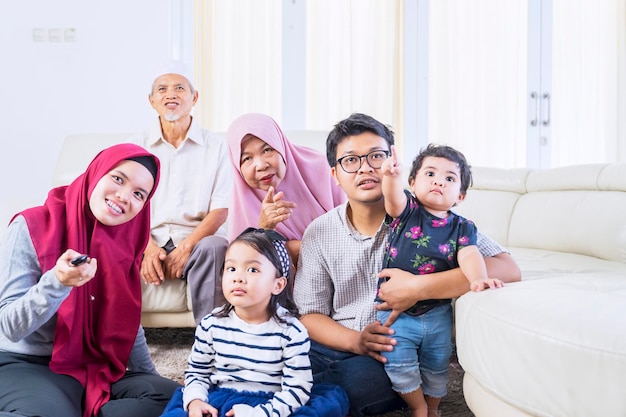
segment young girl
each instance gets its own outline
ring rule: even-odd
[[[151,417],[161,413],[177,386],[175,382],[159,376],[150,358],[145,337],[140,324],[141,309],[140,262],[149,237],[149,201],[159,180],[159,160],[137,145],[121,144],[105,149],[94,158],[84,173],[69,185],[51,189],[44,205],[26,210],[13,217],[0,247],[0,407],[0,415],[13,415],[59,417],[104,416]]]
[[[324,384],[313,385],[309,357],[309,341],[307,331],[297,318],[298,312],[292,297],[292,283],[290,259],[285,246],[286,238],[272,230],[248,228],[231,243],[226,254],[222,286],[227,303],[202,319],[197,329],[185,376],[185,387],[174,395],[163,416],[171,417],[186,416],[192,417],[257,416],[313,416],[344,417],[348,409],[348,400],[344,391],[337,386]]]
[[[470,167],[462,153],[450,147],[430,144],[420,152],[413,162],[409,177],[409,183],[413,194],[405,190],[399,175],[400,169],[394,146],[391,146],[391,157],[386,159],[381,166],[384,202],[386,213],[395,219],[390,225],[389,245],[385,257],[385,268],[398,268],[420,275],[459,267],[467,278],[473,291],[480,291],[486,288],[497,288],[503,285],[501,280],[488,277],[484,260],[477,247],[477,229],[472,222],[449,211],[463,200],[472,181]],[[389,311],[378,311],[380,322],[393,328],[397,343],[393,350],[381,353],[386,359],[385,368],[394,388],[412,409],[412,417],[439,417],[438,407],[441,399],[446,393],[451,346],[452,320],[451,299],[421,301],[399,315],[392,325]]]

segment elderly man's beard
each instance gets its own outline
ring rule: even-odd
[[[180,117],[180,115],[173,113],[175,112],[171,112],[165,115],[164,114],[164,119],[169,122],[173,122],[177,121]]]

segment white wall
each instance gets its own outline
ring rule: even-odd
[[[149,74],[158,62],[171,56],[171,38],[180,38],[179,34],[172,34],[172,12],[173,0],[115,0],[99,1],[77,0],[25,0],[21,1],[3,1],[0,5],[0,78],[2,97],[0,101],[1,128],[0,177],[2,181],[0,204],[3,212],[17,207],[42,203],[51,185],[51,177],[64,136],[72,133],[93,132],[121,132],[142,130],[153,121],[155,114],[147,100],[150,87]],[[33,28],[44,28],[46,35],[49,28],[76,28],[76,42],[34,42]],[[4,227],[5,219],[0,217],[0,227]]]

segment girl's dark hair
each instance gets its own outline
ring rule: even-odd
[[[426,148],[422,149],[413,161],[408,180],[409,184],[414,180],[426,157],[435,157],[444,158],[459,165],[461,184],[460,190],[461,194],[465,195],[468,188],[472,186],[473,181],[472,177],[471,168],[464,155],[459,151],[449,146],[430,143]]]
[[[280,233],[270,230],[248,228],[228,245],[228,250],[236,243],[242,243],[247,245],[265,257],[272,263],[276,270],[276,278],[283,276],[283,268],[285,261],[281,262],[281,258],[275,245],[283,245],[286,240]],[[279,322],[286,322],[277,313],[279,305],[285,308],[291,316],[298,318],[300,317],[296,304],[293,297],[294,278],[293,269],[288,265],[287,283],[282,292],[277,295],[272,295],[268,305],[268,312],[270,316]],[[219,317],[224,317],[228,316],[233,307],[227,300],[225,305],[213,315]]]

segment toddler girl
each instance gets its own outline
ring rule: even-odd
[[[213,417],[282,416],[315,416],[344,417],[348,410],[348,400],[344,391],[338,386],[326,384],[313,385],[310,362],[308,356],[310,344],[307,331],[297,318],[298,312],[292,297],[293,279],[290,275],[291,267],[283,236],[272,230],[249,228],[231,242],[227,249],[222,280],[222,287],[227,303],[202,319],[197,329],[185,376],[185,388],[174,395],[163,416],[170,417],[186,416],[199,417],[206,415]]]

